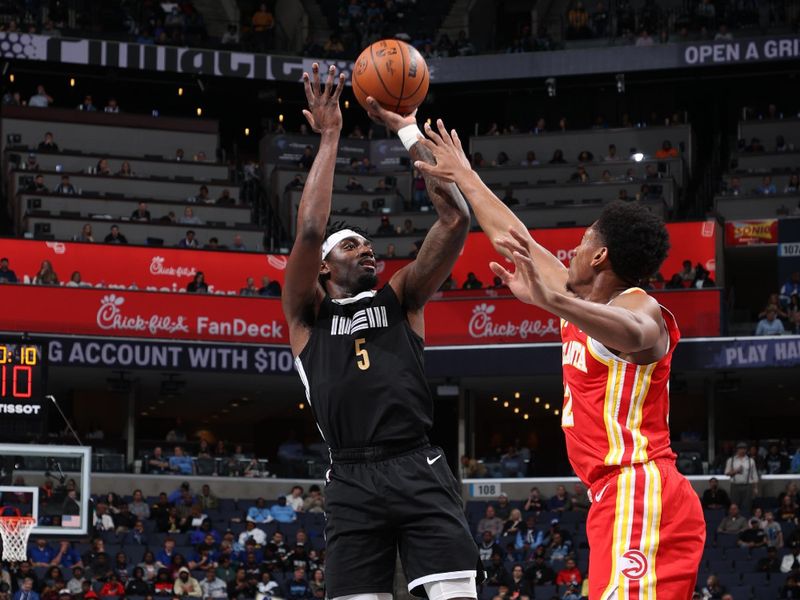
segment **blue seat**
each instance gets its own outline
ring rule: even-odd
[[[748,586],[740,585],[733,586],[727,586],[727,592],[731,594],[735,600],[748,600],[751,598],[753,591],[752,587]]]
[[[124,551],[128,559],[130,564],[136,565],[142,561],[143,556],[146,549],[145,546],[139,545],[124,545]]]
[[[540,599],[549,600],[555,596],[561,597],[558,593],[558,587],[555,585],[542,585],[535,588],[535,596]]]
[[[745,547],[737,547],[735,548],[730,548],[725,550],[725,557],[734,561],[738,566],[740,571],[744,571],[746,566],[752,562],[752,560],[750,549]]]
[[[709,570],[714,574],[720,576],[736,572],[734,568],[731,560],[725,559],[720,560],[715,560],[709,561]]]
[[[769,579],[766,573],[756,573],[751,572],[747,573],[742,573],[741,578],[741,584],[755,588],[757,590],[768,585]]]

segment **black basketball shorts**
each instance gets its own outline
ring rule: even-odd
[[[326,592],[328,598],[363,593],[392,593],[398,548],[411,593],[425,598],[424,583],[477,576],[480,563],[477,548],[465,518],[459,484],[449,469],[442,449],[422,442],[388,456],[384,447],[334,452],[326,490]]]

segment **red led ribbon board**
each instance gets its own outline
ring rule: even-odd
[[[0,331],[15,332],[187,340],[288,345],[288,330],[278,298],[244,298],[208,295],[155,293],[6,284],[0,287],[4,310],[0,312]],[[540,309],[526,305],[509,296],[430,301],[426,309],[426,341],[429,346],[553,342],[559,341],[558,319]],[[675,314],[684,337],[719,336],[720,306],[718,290],[690,290],[670,292],[655,292],[655,297]]]

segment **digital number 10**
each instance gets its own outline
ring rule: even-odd
[[[0,373],[0,396],[5,397],[9,390],[12,398],[31,398],[32,394],[32,366],[20,366],[18,365],[11,367],[7,365],[2,365]],[[9,370],[11,373],[11,384],[10,391],[8,388]]]

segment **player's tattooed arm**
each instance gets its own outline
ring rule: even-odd
[[[295,241],[288,261],[282,299],[283,310],[289,326],[293,352],[297,355],[305,345],[308,333],[307,326],[313,318],[313,313],[323,296],[318,280],[321,260],[321,249],[331,209],[334,170],[342,123],[339,98],[344,87],[344,75],[339,75],[336,87],[336,67],[330,66],[325,89],[321,90],[319,68],[314,62],[311,77],[305,72],[303,79],[309,109],[302,111],[312,129],[321,135],[319,149],[309,172],[298,209]]]
[[[438,218],[427,234],[415,261],[395,274],[390,282],[409,312],[419,311],[440,287],[449,275],[462,248],[469,228],[469,210],[466,202],[455,184],[423,172],[429,197],[437,212]],[[403,116],[384,109],[372,98],[368,96],[369,115],[373,120],[384,125],[394,133],[407,126],[416,124],[416,112]],[[434,164],[434,154],[418,141],[409,150],[412,160]]]
[[[442,120],[438,119],[436,130],[425,124],[425,132],[429,139],[422,140],[420,144],[433,154],[435,161],[425,161],[415,165],[423,172],[445,181],[457,183],[473,210],[480,226],[490,239],[496,251],[510,259],[511,255],[505,247],[499,243],[500,239],[508,235],[510,230],[517,232],[526,239],[526,245],[539,264],[542,275],[547,285],[556,291],[564,291],[567,279],[567,271],[563,264],[550,252],[533,239],[527,228],[511,209],[502,202],[485,184],[473,169],[464,151],[460,138],[454,129],[448,132]]]

